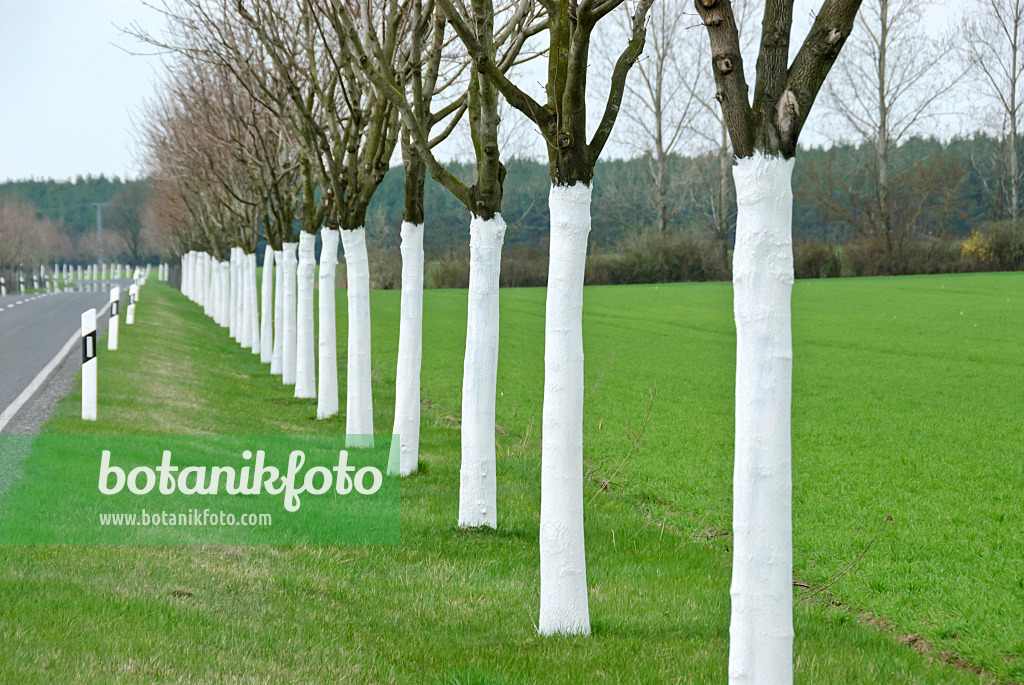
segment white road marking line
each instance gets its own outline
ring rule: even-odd
[[[0,433],[24,405],[37,391],[56,367],[60,364],[75,345],[80,343],[82,335],[79,328],[71,337],[62,348],[15,399],[0,415]],[[101,316],[111,307],[109,302],[98,312],[97,317]]]

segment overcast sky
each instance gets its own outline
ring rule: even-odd
[[[132,55],[123,49],[142,50],[135,40],[120,33],[119,28],[137,22],[158,33],[163,23],[162,18],[137,0],[0,0],[0,180],[35,178],[71,179],[89,174],[136,178],[140,173],[134,149],[131,115],[151,92],[159,59]],[[800,39],[809,24],[810,11],[821,0],[796,0],[794,40]],[[930,20],[935,27],[948,25],[953,9],[951,0],[939,0]],[[663,2],[688,2],[692,0],[659,0]]]

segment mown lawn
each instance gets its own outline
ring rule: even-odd
[[[502,344],[498,384],[499,530],[493,534],[457,530],[459,396],[465,331],[465,291],[428,291],[425,300],[423,472],[403,482],[401,547],[318,547],[0,548],[0,681],[545,683],[550,682],[723,682],[727,662],[733,354],[730,287],[724,284],[588,288],[585,293],[587,538],[593,637],[542,639],[536,636],[543,290],[502,290]],[[796,603],[796,676],[803,683],[988,682],[1024,678],[1024,527],[1019,502],[1024,480],[1019,407],[1024,406],[1024,304],[1022,275],[984,275],[798,282],[795,289],[794,514],[796,576],[801,585],[834,584]],[[315,422],[315,401],[297,399],[191,303],[152,279],[139,304],[136,327],[122,327],[120,353],[100,352],[100,422],[82,425],[76,392],[62,402],[48,432],[222,432],[341,433],[343,418]],[[397,339],[398,292],[373,292],[375,428],[390,432]],[[982,676],[936,661],[944,651],[988,669]],[[882,529],[875,542],[846,574],[835,579]],[[344,332],[345,294],[339,290],[339,330]]]

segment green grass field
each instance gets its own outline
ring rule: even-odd
[[[530,289],[502,291],[502,342],[498,383],[499,530],[491,534],[456,529],[459,457],[458,425],[465,328],[465,291],[427,291],[424,317],[422,473],[404,481],[401,547],[0,547],[0,682],[393,682],[428,683],[723,682],[728,651],[732,412],[734,343],[728,284],[588,288],[585,292],[587,524],[588,575],[593,637],[542,639],[536,636],[540,443],[544,292]],[[911,683],[1002,682],[1024,678],[1024,515],[1019,504],[1024,482],[1020,410],[1024,403],[1024,274],[797,282],[794,292],[794,507],[797,681],[823,683]],[[76,392],[61,404],[47,432],[223,432],[342,433],[343,418],[315,422],[315,400],[294,400],[286,387],[183,297],[150,279],[132,327],[122,327],[120,353],[100,352],[100,422],[82,425]],[[373,292],[375,423],[379,433],[391,431],[399,293]],[[344,291],[338,291],[339,331],[344,331]]]

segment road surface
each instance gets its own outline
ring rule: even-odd
[[[102,282],[85,282],[84,288],[97,287],[96,291],[79,291],[0,296],[0,433],[36,433],[50,416],[57,401],[67,393],[81,364],[80,345],[73,345],[62,358],[56,361],[52,370],[12,416],[8,408],[30,387],[40,374],[58,355],[81,325],[80,314],[90,308],[102,309],[109,300],[109,291],[102,289],[116,283],[122,287],[122,302],[126,303],[126,293],[130,280]],[[98,334],[106,330],[107,315],[98,318]]]

